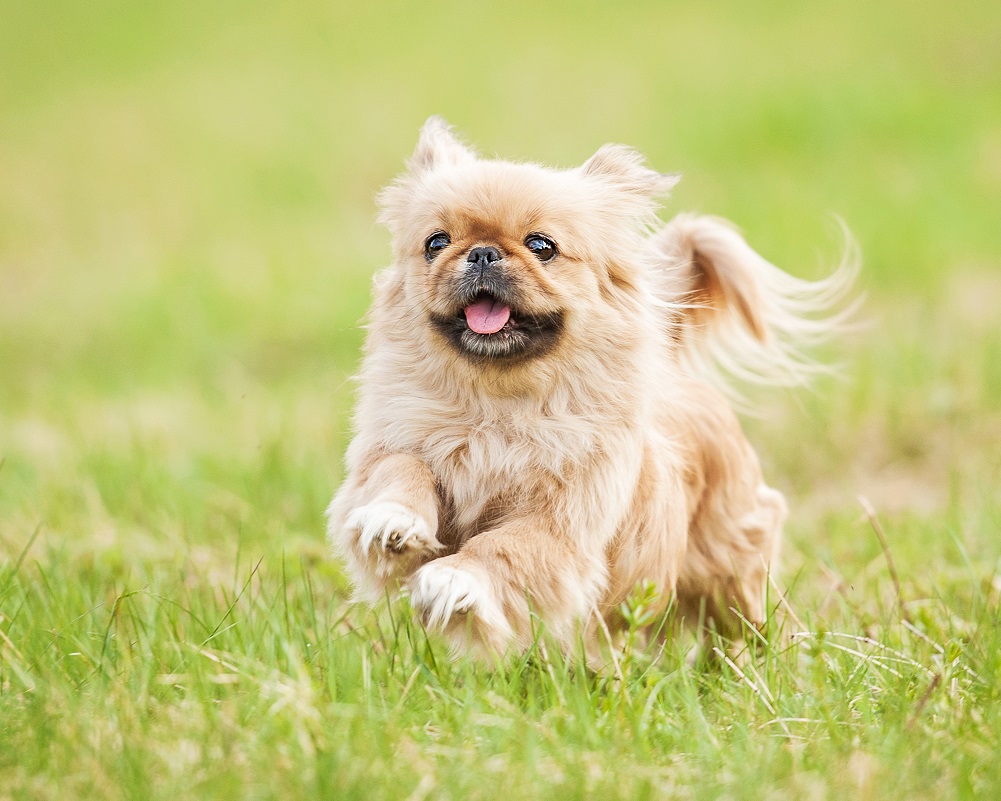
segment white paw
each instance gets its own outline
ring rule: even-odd
[[[345,523],[345,528],[357,532],[358,544],[362,552],[367,555],[373,545],[400,554],[407,550],[425,550],[436,551],[442,547],[430,530],[428,523],[420,516],[398,503],[386,501],[372,503],[355,509],[350,513]]]
[[[485,579],[468,570],[444,564],[439,560],[428,564],[417,571],[410,583],[411,604],[418,611],[429,628],[444,628],[455,614],[470,614],[503,638],[510,634],[510,627],[495,600],[491,589]]]

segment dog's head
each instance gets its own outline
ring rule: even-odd
[[[426,336],[477,365],[517,366],[547,358],[566,345],[614,344],[618,335],[626,342],[637,295],[645,290],[642,259],[647,247],[644,235],[654,219],[657,197],[666,193],[678,178],[648,170],[639,154],[622,146],[605,146],[578,169],[556,170],[534,165],[482,159],[455,138],[446,124],[434,117],[425,124],[407,172],[381,194],[381,220],[392,230],[395,258],[391,281],[397,288],[391,313],[415,336]]]

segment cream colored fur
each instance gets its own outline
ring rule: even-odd
[[[726,222],[684,215],[665,225],[656,218],[657,201],[677,180],[654,172],[630,149],[606,145],[580,168],[562,170],[479,158],[434,117],[425,126],[408,170],[381,196],[381,219],[393,232],[394,263],[376,277],[346,480],[328,509],[330,539],[345,558],[360,599],[374,601],[404,588],[428,625],[442,630],[457,644],[498,652],[531,644],[534,614],[569,648],[580,631],[596,646],[595,609],[614,630],[619,606],[641,580],[656,582],[664,605],[674,596],[689,622],[703,617],[732,632],[736,610],[750,622],[763,622],[766,573],[777,557],[786,508],[781,494],[763,484],[759,464],[724,396],[701,378],[697,366],[719,357],[730,371],[775,383],[797,381],[812,369],[797,347],[819,342],[840,320],[823,316],[849,288],[853,271],[847,266],[826,281],[814,284],[793,278],[762,260]],[[565,328],[553,349],[534,358],[511,361],[466,358],[432,326],[431,316],[456,312],[450,284],[472,246],[495,245],[531,313],[562,313]],[[544,232],[558,244],[558,257],[542,265],[521,244],[530,232]],[[434,231],[447,231],[453,244],[429,263],[423,245]]]

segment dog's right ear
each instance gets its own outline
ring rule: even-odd
[[[475,152],[457,139],[451,128],[441,117],[433,116],[426,121],[421,130],[418,143],[413,154],[408,163],[411,172],[416,174],[442,165],[455,165],[471,161],[476,158]]]
[[[422,198],[423,175],[444,166],[466,164],[476,160],[476,153],[457,138],[448,124],[439,116],[431,116],[422,127],[417,146],[408,163],[408,169],[380,192],[378,199],[380,210],[378,220],[389,228],[396,235],[403,223],[411,217],[418,198]]]

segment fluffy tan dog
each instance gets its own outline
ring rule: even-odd
[[[597,645],[598,615],[614,630],[620,605],[644,579],[656,583],[664,606],[674,597],[683,616],[732,631],[738,614],[755,624],[764,621],[766,572],[775,564],[786,507],[781,494],[763,483],[758,460],[723,394],[699,376],[708,362],[769,383],[796,383],[812,370],[798,348],[825,338],[839,318],[816,319],[844,296],[854,274],[848,265],[818,284],[795,279],[763,260],[722,220],[682,215],[665,225],[656,218],[657,201],[678,179],[649,170],[638,153],[621,146],[604,146],[581,167],[567,170],[478,158],[436,117],[425,124],[407,172],[381,194],[381,218],[393,235],[394,263],[376,277],[347,477],[328,510],[330,537],[346,558],[359,598],[374,601],[405,587],[427,626],[443,630],[459,647],[471,645],[496,653],[533,642],[533,614],[568,648],[581,632],[592,649]]]

